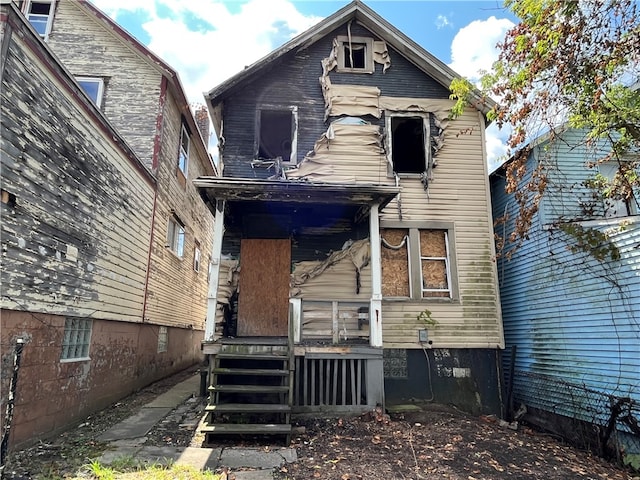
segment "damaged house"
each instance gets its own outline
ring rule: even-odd
[[[200,362],[208,292],[208,266],[212,246],[213,216],[191,181],[195,178],[216,173],[192,113],[176,72],[88,2],[68,1],[2,1],[1,113],[2,202],[1,397],[3,431],[7,402],[14,401],[10,443],[11,448],[53,435],[144,386]],[[16,392],[9,394],[14,352],[21,341],[23,345]]]
[[[216,213],[209,305],[203,349],[211,364],[209,417],[204,431],[209,435],[250,432],[288,434],[291,412],[357,412],[390,403],[413,400],[445,402],[474,413],[500,413],[499,357],[503,344],[485,150],[485,111],[469,108],[458,118],[450,119],[449,84],[456,74],[362,3],[355,1],[205,94],[219,142],[221,177],[201,177],[194,182]]]

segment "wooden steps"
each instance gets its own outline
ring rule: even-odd
[[[281,341],[270,344],[264,341],[243,345],[236,342],[229,344],[222,344],[218,353],[210,357],[210,371],[209,402],[205,410],[207,415],[201,432],[205,434],[207,444],[211,443],[216,435],[284,435],[288,444],[291,431],[291,421],[293,370],[294,363],[292,349]]]

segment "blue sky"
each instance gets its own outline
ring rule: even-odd
[[[190,102],[203,103],[202,94],[295,36],[346,5],[349,1],[319,0],[90,0],[168,63],[178,72]],[[494,46],[517,21],[511,13],[503,8],[500,0],[475,1],[383,0],[363,0],[367,5],[401,31],[463,76],[475,78],[479,69],[489,69],[497,54]],[[503,140],[507,135],[492,128],[487,133],[487,149],[491,163],[504,152]]]

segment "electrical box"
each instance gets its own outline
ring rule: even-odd
[[[421,329],[418,331],[419,335],[419,342],[423,343],[427,343],[428,341],[428,330],[424,329]]]

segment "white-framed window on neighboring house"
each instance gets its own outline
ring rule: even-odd
[[[193,268],[195,272],[199,272],[200,270],[201,258],[201,253],[200,244],[196,239],[194,246],[194,255]]]
[[[429,140],[429,116],[413,114],[386,114],[385,119],[388,145],[387,149],[390,161],[390,174],[405,175],[412,175],[421,174],[427,170],[430,155]]]
[[[34,0],[30,0],[26,2],[25,13],[28,20],[39,35],[46,41],[51,30],[53,21],[55,6],[55,0],[42,0],[38,1]]]
[[[168,328],[165,326],[160,326],[158,332],[158,338],[157,353],[162,353],[167,351],[168,343]]]
[[[103,79],[94,77],[75,77],[78,83],[91,99],[98,108],[100,108],[102,104],[104,85]]]
[[[608,218],[615,218],[628,216],[637,214],[636,199],[632,197],[632,198],[628,200],[623,198],[608,198],[604,200],[604,216]],[[620,163],[614,161],[600,163],[598,166],[599,173],[610,182],[613,182],[620,167]]]
[[[269,160],[279,160],[285,164],[294,165],[297,163],[297,139],[298,111],[296,106],[292,106],[287,108],[281,108],[264,106],[257,109],[256,128],[257,135],[256,142],[255,155],[256,159]]]
[[[182,258],[184,254],[185,240],[185,232],[184,225],[176,216],[171,216],[168,220],[166,247],[170,249],[176,256]]]
[[[180,141],[180,145],[178,159],[178,168],[182,173],[186,178],[187,176],[188,169],[190,150],[190,137],[189,132],[187,128],[183,123],[181,127]]]
[[[60,357],[61,361],[74,361],[85,360],[89,358],[89,352],[91,339],[92,323],[92,319],[74,318],[65,318],[65,324],[62,345],[62,349]]]
[[[373,47],[373,38],[354,36],[337,36],[338,47],[337,54],[337,71],[349,73],[374,73]]]
[[[381,229],[382,283],[382,294],[386,298],[411,299],[415,300],[432,299],[457,299],[456,286],[455,257],[452,253],[454,243],[453,225],[439,222],[433,225],[416,223],[411,226],[396,224]]]

